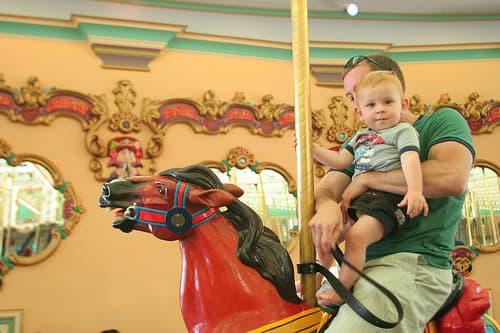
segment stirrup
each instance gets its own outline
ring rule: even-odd
[[[323,305],[318,303],[318,305],[317,306],[322,310],[320,311],[328,313],[334,317],[335,316],[336,316],[340,308],[340,305],[335,304]]]

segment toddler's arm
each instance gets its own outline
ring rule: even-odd
[[[407,206],[407,214],[412,218],[418,216],[422,211],[425,217],[428,213],[428,206],[423,195],[423,189],[422,172],[418,152],[414,151],[408,151],[401,154],[401,162],[403,171],[407,185],[408,190],[402,201],[397,206],[402,207]]]

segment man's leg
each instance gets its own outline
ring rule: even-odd
[[[395,295],[403,306],[404,313],[402,322],[392,329],[382,329],[371,325],[354,312],[349,306],[344,304],[326,332],[330,333],[349,332],[377,333],[381,332],[404,333],[422,332],[427,321],[431,318],[444,302],[451,291],[452,281],[451,271],[434,268],[426,263],[425,259],[417,254],[405,253],[400,253],[367,262],[365,268],[364,273],[383,285]],[[365,279],[361,278],[354,287],[353,293],[370,311],[385,321],[397,321],[397,311],[390,301]]]

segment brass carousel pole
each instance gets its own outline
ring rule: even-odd
[[[307,224],[314,214],[314,201],[313,188],[314,184],[311,148],[312,143],[311,128],[312,122],[311,111],[310,88],[309,60],[307,6],[307,0],[291,0],[292,42],[294,73],[295,101],[295,127],[297,143],[296,151],[297,155],[298,197],[298,214],[300,226],[299,242],[300,246],[300,259],[301,263],[315,262],[315,253],[310,230]],[[316,275],[308,274],[301,275],[302,294],[304,301],[311,306],[316,306],[315,289]]]

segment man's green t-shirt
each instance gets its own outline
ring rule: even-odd
[[[465,196],[465,192],[460,195],[432,199],[428,198],[429,212],[428,216],[420,215],[402,226],[395,232],[388,235],[378,242],[367,247],[366,260],[374,259],[400,252],[408,252],[422,254],[430,265],[440,268],[451,268],[451,252],[454,246],[454,240],[458,223],[461,218]],[[450,108],[443,108],[429,115],[421,115],[413,125],[419,134],[420,148],[420,158],[422,162],[427,160],[429,151],[432,146],[443,142],[454,141],[462,144],[470,150],[473,157],[475,156],[471,132],[464,118],[457,111]],[[352,176],[352,169],[342,171]]]

